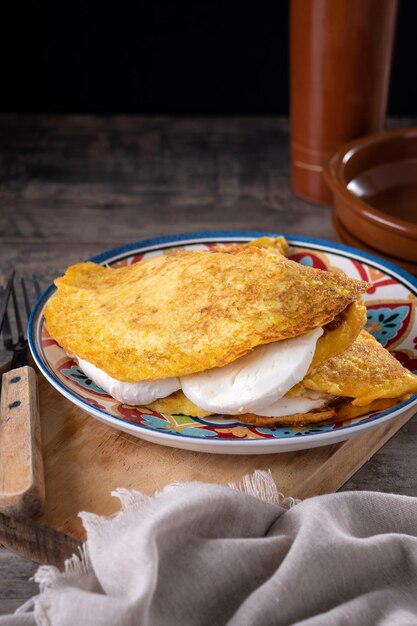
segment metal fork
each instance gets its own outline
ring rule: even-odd
[[[13,353],[11,369],[28,365],[28,344],[27,337],[24,330],[22,322],[22,318],[17,301],[16,291],[13,283],[11,290],[11,296],[15,318],[17,333],[17,341],[13,343],[13,336],[8,314],[6,311],[3,327],[3,343],[6,350]],[[25,281],[22,277],[21,280],[21,287],[23,296],[24,306],[26,317],[26,327],[30,317],[31,307],[28,292]],[[34,275],[32,278],[33,285],[37,299],[41,294],[41,289],[37,279]]]
[[[11,369],[4,373],[2,379],[0,418],[0,510],[10,515],[32,515],[40,511],[44,503],[45,493],[41,445],[37,379],[35,371],[28,363],[28,343],[22,320],[23,315],[18,305],[16,290],[12,285],[11,298],[17,333],[17,337],[14,342],[9,316],[6,311],[3,327],[3,341],[5,349],[12,352]],[[22,277],[21,282],[25,317],[29,319],[31,309],[29,296],[25,281]],[[33,279],[34,290],[39,296],[40,290],[38,280]]]

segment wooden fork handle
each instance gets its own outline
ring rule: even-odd
[[[45,490],[41,442],[40,421],[38,402],[38,384],[36,374],[33,368],[28,365],[20,368],[11,370],[3,374],[2,379],[0,415],[0,511],[9,515],[33,515],[42,509],[45,499]]]

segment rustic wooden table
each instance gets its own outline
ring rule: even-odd
[[[291,193],[289,179],[288,120],[276,118],[217,118],[213,119],[73,116],[69,117],[20,117],[0,116],[0,285],[12,267],[27,277],[35,272],[45,285],[70,264],[116,245],[162,234],[212,230],[267,230],[307,235],[334,240],[329,207],[318,207],[302,201]],[[417,415],[351,479],[344,485],[343,490],[368,489],[417,496]],[[37,591],[37,586],[28,580],[36,569],[36,565],[1,548],[0,553],[0,614],[9,613]]]

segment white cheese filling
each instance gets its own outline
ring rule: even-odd
[[[317,341],[323,333],[323,328],[318,328],[297,337],[258,346],[239,359],[225,366],[186,376],[135,382],[124,382],[116,380],[92,364],[76,356],[80,368],[91,380],[120,402],[132,405],[147,405],[157,399],[166,397],[180,389],[194,404],[212,413],[235,415],[250,412],[263,416],[277,417],[299,413],[304,413],[322,406],[326,403],[328,395],[311,392],[296,398],[283,397],[291,388],[303,379],[308,370],[314,354]]]
[[[313,357],[317,341],[323,333],[323,328],[317,328],[297,337],[258,346],[239,359],[223,367],[215,368],[180,378],[181,386],[184,393],[193,403],[207,411],[218,413],[236,415],[248,412],[254,413],[272,404],[281,398],[296,384],[302,380],[307,372]]]
[[[145,405],[150,403],[157,399],[163,398],[170,395],[181,388],[179,378],[176,377],[146,381],[132,382],[125,382],[119,381],[111,377],[103,371],[92,364],[76,356],[80,369],[97,385],[118,401],[124,404],[134,405]]]

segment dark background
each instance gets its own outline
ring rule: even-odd
[[[1,112],[68,113],[73,112],[208,115],[288,115],[288,22],[289,0],[281,0],[276,3],[250,3],[247,7],[233,3],[183,5],[173,2],[165,6],[160,0],[130,5],[85,0],[83,4],[60,2],[51,3],[33,2],[22,4],[15,1],[7,16],[3,10],[1,42],[2,80],[0,107]],[[388,114],[414,116],[417,112],[417,37],[414,30],[417,19],[417,0],[400,0],[400,6]]]

